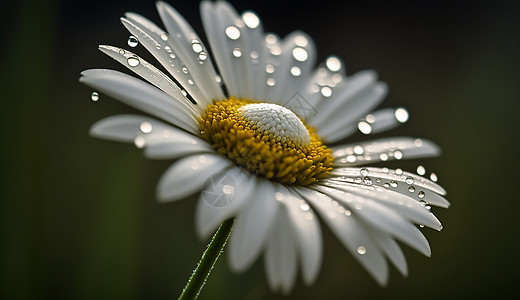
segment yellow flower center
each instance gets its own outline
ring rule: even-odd
[[[239,99],[232,97],[223,101],[216,101],[208,106],[200,120],[201,137],[210,143],[217,152],[223,154],[240,166],[247,169],[250,173],[286,184],[308,185],[320,179],[327,177],[332,169],[333,157],[330,150],[323,144],[313,128],[307,125],[288,109],[276,104],[255,102],[248,99]]]

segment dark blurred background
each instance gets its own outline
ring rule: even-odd
[[[316,41],[320,62],[332,53],[344,58],[349,74],[364,69],[375,69],[390,86],[390,93],[383,107],[406,106],[412,116],[406,125],[384,135],[407,135],[428,138],[438,143],[444,151],[442,157],[420,160],[421,164],[438,175],[452,205],[450,209],[433,209],[446,228],[441,232],[424,229],[434,252],[430,259],[403,245],[409,266],[409,276],[405,278],[392,268],[388,287],[380,288],[324,227],[324,262],[315,285],[304,286],[300,277],[291,294],[286,297],[269,292],[261,259],[244,274],[231,273],[225,255],[218,263],[200,299],[444,299],[517,298],[520,199],[518,195],[518,114],[520,106],[520,1],[319,1],[231,1],[238,11],[250,9],[258,13],[266,30],[284,36],[297,28],[307,32]],[[135,111],[104,95],[96,103],[90,100],[91,89],[78,83],[80,71],[90,68],[122,68],[96,49],[99,43],[125,47],[129,34],[117,19],[127,11],[136,11],[156,22],[160,22],[153,1],[90,1],[22,1],[1,2],[2,42],[0,49],[1,118],[2,138],[0,229],[0,299],[173,299],[178,295],[207,243],[196,236],[193,224],[195,198],[168,204],[159,204],[155,199],[155,183],[171,162],[146,160],[134,146],[92,139],[87,133],[92,123],[106,116]],[[201,34],[202,28],[197,4],[193,1],[170,1]],[[414,171],[419,161],[388,165]],[[357,141],[368,137],[357,134],[348,141]],[[146,51],[140,46],[136,51],[143,55]]]

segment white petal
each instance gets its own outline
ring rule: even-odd
[[[208,184],[202,192],[199,198],[195,218],[197,231],[200,237],[205,239],[224,221],[238,214],[242,208],[247,202],[251,201],[256,188],[255,177],[248,174],[239,167],[234,167],[224,173],[219,173],[209,178],[211,184]]]
[[[365,224],[359,220],[357,216],[352,212],[347,211],[339,206],[337,201],[333,201],[330,197],[317,191],[313,191],[306,188],[296,188],[295,190],[311,204],[321,216],[322,220],[327,224],[332,231],[344,246],[365,268],[374,278],[379,284],[384,285],[388,279],[388,266],[382,253],[377,244],[370,235],[369,229],[367,229]]]
[[[353,144],[331,147],[332,154],[335,158],[334,164],[337,166],[353,166],[384,161],[404,159],[420,158],[436,156],[440,155],[440,148],[432,142],[424,139],[419,139],[408,137],[392,137],[390,138],[385,138]]]
[[[404,123],[408,119],[408,115],[407,111],[403,108],[385,108],[372,112],[363,119],[358,125],[362,122],[364,122],[364,126],[368,126],[365,134],[375,134],[383,132],[389,130],[398,126]],[[404,120],[403,114],[406,114],[406,120]],[[399,119],[397,118],[399,115]]]
[[[442,228],[440,221],[420,202],[414,199],[408,195],[399,193],[392,190],[383,188],[376,186],[365,186],[361,184],[351,183],[356,179],[342,176],[340,177],[332,178],[319,182],[323,185],[341,190],[367,198],[375,200],[393,210],[404,218],[416,224],[420,224],[438,230]]]
[[[350,128],[357,128],[357,126],[359,119],[378,105],[383,100],[387,93],[387,87],[385,83],[378,82],[374,85],[369,87],[364,91],[346,101],[349,101],[338,107],[328,115],[328,118],[324,120],[317,126],[317,130],[321,137],[325,140],[332,143],[342,139],[353,133]],[[319,113],[321,109],[328,106],[320,106]]]
[[[195,116],[199,116],[203,110],[198,106],[193,105],[182,93],[180,88],[166,75],[154,66],[130,51],[115,47],[112,46],[100,45],[99,48],[102,52],[113,58],[129,69],[174,98],[180,102],[185,104],[186,108]],[[133,61],[134,59],[134,63],[130,64],[129,61]]]
[[[280,207],[279,203],[274,200],[274,189],[273,185],[270,181],[260,178],[258,178],[250,184],[255,184],[255,192],[251,198],[236,219],[233,231],[229,243],[230,265],[236,271],[243,271],[249,267],[257,258],[263,246],[276,214]]]
[[[363,115],[358,115],[347,110],[346,107],[349,107],[354,110],[359,110],[358,105],[364,106],[357,99],[377,83],[377,73],[370,70],[365,70],[352,75],[341,81],[341,83],[335,88],[335,92],[328,98],[323,99],[315,104],[316,108],[320,110],[316,116],[309,120],[310,124],[319,129],[331,116],[336,114],[340,110],[343,116],[353,120],[357,120]],[[327,72],[326,68],[322,73]],[[316,72],[320,72],[319,68]]]
[[[200,38],[186,20],[172,7],[166,3],[159,1],[157,7],[164,24],[169,33],[168,43],[175,53],[179,54],[181,60],[185,63],[193,76],[201,83],[199,87],[206,96],[208,100],[205,104],[211,104],[211,99],[221,99],[225,98],[219,83],[216,82],[217,75],[207,49]]]
[[[375,230],[371,234],[375,236],[375,241],[379,244],[380,248],[390,260],[399,271],[405,276],[408,274],[407,262],[403,253],[396,241],[387,235]]]
[[[275,219],[267,240],[265,256],[265,266],[267,273],[268,282],[272,290],[280,290],[286,294],[289,292],[294,284],[296,277],[297,265],[296,240],[294,235],[294,231],[291,224],[284,211],[280,210]]]
[[[282,185],[279,191],[284,193],[284,197],[279,200],[287,208],[287,212],[292,224],[293,224],[298,244],[298,250],[300,254],[304,283],[309,284],[314,282],[318,274],[321,265],[322,249],[322,237],[318,222],[318,219],[313,210],[305,200],[295,193],[290,194]]]
[[[324,188],[317,186],[317,190],[328,195],[345,206],[349,208],[351,212],[357,216],[367,225],[397,238],[406,243],[418,251],[427,256],[431,256],[431,250],[427,241],[417,228],[390,209],[370,199],[363,198],[350,193],[330,188]]]
[[[270,86],[266,84],[264,86],[266,93],[264,99],[275,103],[284,104],[289,101],[294,94],[301,91],[305,82],[305,77],[310,77],[316,58],[316,51],[315,46],[311,38],[302,32],[298,31],[292,33],[286,37],[281,45],[281,53],[274,56],[271,49],[264,54],[271,57],[276,60],[271,63],[274,70],[268,77],[274,80],[274,85]],[[274,48],[279,46],[270,46]],[[292,74],[298,74],[298,77]]]
[[[229,160],[218,155],[195,155],[184,158],[175,163],[164,173],[159,182],[157,189],[158,199],[163,202],[182,199],[189,195],[201,190],[205,181],[211,176],[222,171],[232,163]]]
[[[446,194],[445,190],[437,184],[427,179],[408,172],[400,171],[392,170],[376,168],[361,168],[368,172],[368,177],[375,180],[371,180],[373,185],[387,188],[412,198],[417,201],[421,201],[445,208],[449,207],[449,202],[439,194]],[[355,182],[355,178],[364,177],[361,174],[361,169],[355,168],[337,168],[332,171],[332,175],[344,177],[346,181]],[[380,181],[375,179],[377,178],[381,179]]]
[[[201,2],[201,8],[202,22],[213,53],[217,64],[228,90],[230,96],[240,97],[249,97],[246,93],[248,89],[247,84],[247,80],[243,76],[247,73],[245,69],[249,50],[244,48],[247,44],[244,40],[242,27],[242,21],[234,9],[227,3],[222,1],[213,3],[209,2]],[[239,20],[241,23],[237,24]]]
[[[199,130],[197,121],[183,103],[179,102],[162,91],[138,79],[116,71],[100,69],[83,71],[80,81],[120,101],[143,111],[149,113],[167,121],[174,125],[192,133],[197,134]]]
[[[204,83],[198,83],[197,80],[190,71],[184,62],[177,56],[172,57],[170,52],[166,50],[169,45],[162,37],[167,37],[168,35],[154,24],[143,17],[136,14],[129,13],[125,15],[129,19],[121,18],[122,23],[129,31],[133,35],[137,37],[139,41],[161,64],[193,98],[201,108],[205,108],[206,104],[212,99],[208,99],[200,89],[198,85]]]
[[[209,144],[199,138],[170,125],[146,116],[134,115],[116,115],[101,120],[97,122],[91,127],[90,134],[95,137],[124,142],[139,143],[138,147],[145,147],[145,156],[149,158],[158,159],[170,159],[182,157],[189,154],[202,153],[210,153],[214,151]]]

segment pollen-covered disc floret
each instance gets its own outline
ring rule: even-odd
[[[293,112],[286,108],[275,104],[254,102],[250,100],[231,97],[227,100],[216,102],[208,106],[200,121],[201,131],[201,136],[213,146],[216,151],[226,156],[253,174],[287,184],[308,185],[320,179],[327,177],[332,169],[333,158],[330,150],[323,144],[313,128],[303,123]]]

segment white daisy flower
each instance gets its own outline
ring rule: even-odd
[[[169,5],[159,1],[157,7],[166,31],[138,14],[128,13],[120,20],[132,35],[128,45],[142,44],[169,74],[163,72],[129,50],[103,45],[99,49],[125,66],[148,82],[113,70],[95,69],[84,71],[80,81],[103,93],[153,116],[129,115],[112,116],[97,122],[91,129],[92,136],[132,143],[143,149],[146,157],[154,159],[177,159],[160,180],[157,190],[158,197],[162,202],[176,201],[201,191],[195,216],[196,230],[205,239],[225,220],[236,218],[228,250],[232,270],[244,271],[263,253],[268,281],[273,290],[290,291],[300,268],[304,282],[310,284],[315,281],[322,261],[322,236],[319,221],[329,227],[341,243],[381,285],[388,281],[388,259],[402,274],[407,275],[407,265],[397,240],[429,257],[430,245],[416,225],[423,225],[438,230],[443,227],[429,209],[430,205],[448,207],[444,189],[432,181],[405,171],[363,166],[375,162],[433,156],[440,152],[436,145],[424,139],[402,137],[378,139],[368,142],[333,145],[359,130],[368,135],[393,128],[407,120],[408,114],[404,108],[374,110],[388,93],[386,84],[379,81],[374,71],[364,71],[346,76],[343,62],[333,55],[315,69],[316,50],[311,38],[302,32],[295,32],[282,39],[272,33],[265,33],[255,12],[247,11],[240,15],[226,2],[202,2],[201,7],[202,20],[210,48],[206,46],[185,19]]]

